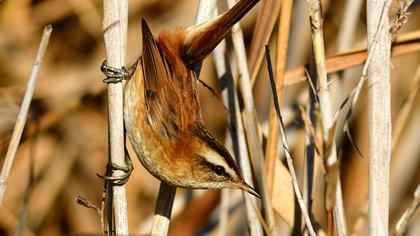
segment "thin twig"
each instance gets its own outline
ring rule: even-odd
[[[7,182],[15,157],[16,153],[25,125],[29,108],[31,102],[35,87],[36,81],[37,81],[41,65],[49,40],[52,30],[52,25],[47,25],[44,29],[40,44],[39,45],[29,79],[20,110],[17,118],[12,136],[5,159],[0,176],[0,204],[1,206],[6,189]]]
[[[295,170],[293,165],[293,161],[291,156],[289,150],[287,139],[284,127],[283,120],[280,110],[280,106],[278,100],[275,81],[271,64],[270,53],[268,46],[266,44],[266,57],[269,76],[271,86],[273,95],[273,100],[280,128],[281,139],[287,162],[291,176],[294,189],[296,197],[304,217],[309,234],[312,236],[316,235],[314,230],[305,204],[298,184]]]
[[[396,235],[403,235],[406,230],[407,230],[408,226],[408,224],[413,216],[415,212],[419,206],[420,202],[420,184],[419,184],[416,189],[414,193],[414,198],[411,204],[410,205],[406,210],[398,221],[398,222],[395,227],[396,233]]]
[[[127,0],[105,0],[103,5],[104,11],[103,27],[104,31],[104,39],[108,65],[117,68],[122,68],[125,64],[125,56],[127,33],[127,19],[128,11]],[[124,125],[123,120],[123,84],[121,83],[111,83],[107,84],[108,100],[109,138],[109,162],[123,167],[126,166],[125,159]],[[115,226],[115,233],[118,235],[128,235],[128,218],[127,211],[126,190],[125,185],[118,186],[110,184],[113,192],[107,197],[112,198]],[[116,170],[111,172],[113,176],[120,176],[125,173],[119,170]]]

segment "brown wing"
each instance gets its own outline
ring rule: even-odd
[[[160,132],[163,136],[173,140],[179,137],[182,125],[181,122],[181,102],[176,89],[171,81],[174,79],[167,61],[157,44],[145,20],[143,18],[142,23],[143,51],[141,63],[142,63],[145,85],[145,98],[147,109],[148,120],[156,132]]]

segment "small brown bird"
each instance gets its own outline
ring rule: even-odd
[[[256,4],[259,0],[242,0],[226,13],[211,21],[186,29],[180,28],[170,31],[162,32],[158,37],[154,38],[146,22],[142,19],[143,52],[138,61],[134,77],[128,81],[125,88],[124,103],[124,116],[126,131],[133,147],[142,165],[154,176],[160,180],[174,186],[190,188],[238,188],[258,196],[254,189],[245,183],[241,171],[225,147],[218,142],[203,125],[198,97],[197,84],[198,80],[192,66],[206,57],[229,32],[230,28],[237,22]]]

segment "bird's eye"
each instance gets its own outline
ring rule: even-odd
[[[214,170],[217,175],[223,175],[225,174],[225,170],[224,167],[223,167],[219,165],[215,166]]]

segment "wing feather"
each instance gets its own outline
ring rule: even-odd
[[[141,61],[143,70],[145,85],[145,97],[148,119],[154,130],[162,134],[163,136],[173,140],[179,137],[182,125],[181,120],[181,102],[175,87],[170,81],[177,78],[173,78],[171,69],[165,57],[156,42],[146,22],[142,19],[143,52]]]

